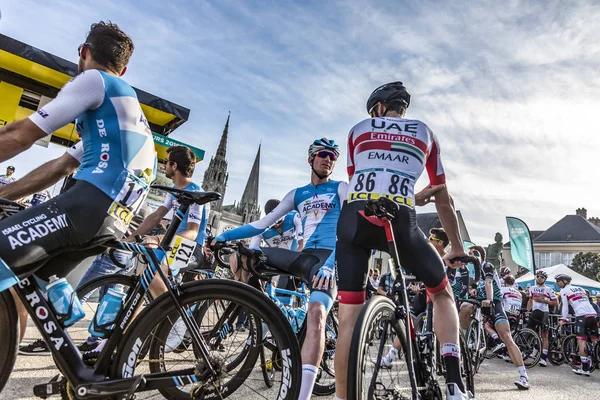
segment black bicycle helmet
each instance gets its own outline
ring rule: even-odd
[[[557,281],[562,280],[562,281],[571,282],[572,279],[571,276],[570,276],[566,274],[560,273],[555,276],[555,280]]]
[[[264,208],[265,214],[269,214],[272,211],[280,204],[280,200],[276,199],[271,199],[267,201]]]
[[[515,277],[509,274],[504,277],[504,282],[505,284],[510,286],[514,285],[515,281]]]
[[[398,81],[399,82],[394,82],[388,83],[377,88],[372,92],[366,104],[367,112],[370,112],[374,105],[379,102],[388,103],[396,101],[403,102],[407,109],[410,104],[411,97],[407,90],[404,86],[403,83]]]

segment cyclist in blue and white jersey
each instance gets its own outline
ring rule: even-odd
[[[312,268],[309,275],[301,277],[313,285],[308,307],[306,339],[302,348],[303,372],[301,389],[299,400],[310,399],[324,348],[326,317],[333,304],[336,293],[334,268],[322,266],[335,248],[337,223],[340,212],[342,201],[346,194],[347,184],[344,182],[329,180],[339,153],[338,145],[332,140],[324,138],[314,141],[308,148],[308,162],[312,169],[311,182],[307,185],[290,191],[273,211],[260,220],[221,234],[215,238],[215,242],[223,242],[251,237],[263,233],[278,220],[294,209],[299,213],[303,227],[304,249],[300,252],[278,248],[263,248],[262,250],[271,262],[276,259],[276,264],[286,264],[292,266],[297,259],[307,254],[316,256],[319,260]],[[297,271],[299,277],[301,272]]]
[[[302,222],[298,211],[292,211],[280,219],[263,233],[255,236],[250,240],[249,248],[254,249],[258,249],[263,242],[266,247],[286,248],[295,251],[302,251],[304,245],[302,235]],[[280,204],[280,200],[272,199],[265,204],[265,214],[267,215]]]
[[[177,236],[196,242],[196,246],[193,253],[192,260],[186,269],[194,269],[204,264],[205,254],[209,255],[210,250],[204,248],[207,235],[206,230],[209,210],[207,205],[192,204],[186,212],[176,233]],[[192,150],[184,146],[174,146],[167,149],[168,158],[165,162],[165,176],[173,181],[173,187],[184,190],[202,192],[200,186],[191,180],[195,169],[196,157]],[[167,194],[164,203],[145,219],[139,227],[131,234],[127,240],[134,240],[135,236],[141,236],[145,235],[160,223],[169,211],[173,210],[173,218],[178,211],[179,207],[178,200],[171,194]],[[166,288],[163,281],[155,278],[150,286],[153,295],[166,292]],[[145,237],[145,243],[160,243],[162,236]]]
[[[30,208],[0,222],[0,291],[35,273],[41,280],[47,280],[52,274],[63,278],[85,258],[104,252],[104,242],[122,238],[132,217],[136,213],[148,194],[150,182],[155,178],[156,156],[152,135],[133,88],[120,78],[124,73],[134,48],[132,40],[114,24],[101,22],[93,24],[84,43],[79,46],[79,73],[64,86],[56,98],[28,118],[0,127],[0,163],[30,148],[36,141],[73,121],[82,140],[84,153],[81,165],[75,176],[76,182],[68,191],[38,206]],[[21,318],[27,316],[24,307],[18,306]]]

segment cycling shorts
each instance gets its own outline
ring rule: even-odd
[[[549,327],[548,324],[549,312],[545,312],[539,309],[537,309],[530,312],[527,328],[537,331],[538,328],[541,327],[541,332],[548,332]]]
[[[508,323],[508,319],[505,312],[503,308],[502,301],[494,300],[491,305],[491,307],[481,307],[482,313],[488,320],[489,323],[494,326],[499,323],[504,322]]]
[[[34,274],[46,282],[50,276],[66,277],[85,258],[99,254],[107,249],[101,245],[108,241],[122,238],[124,233],[119,230],[123,228],[123,222],[108,212],[113,210],[113,200],[95,186],[85,181],[77,181],[69,190],[37,206],[26,209],[0,222],[0,258],[20,280]]]
[[[576,318],[575,327],[575,334],[579,340],[586,340],[587,336],[594,340],[598,337],[598,330],[597,319],[595,315],[593,316],[580,316]]]
[[[272,248],[261,248],[262,252],[267,256],[267,265],[279,266],[283,270],[288,272],[293,276],[300,278],[307,283],[311,293],[309,303],[319,303],[323,304],[328,312],[332,308],[334,300],[337,294],[337,289],[334,281],[334,287],[326,290],[312,288],[312,283],[313,277],[317,275],[322,265],[326,262],[332,251],[327,249],[305,249],[300,252],[293,251],[288,249],[271,247]],[[303,255],[311,255],[317,257],[309,263],[300,262]]]
[[[380,220],[375,217],[366,217],[364,213],[365,201],[354,201],[343,205],[337,227],[336,264],[339,294],[338,298],[340,303],[353,304],[364,304],[367,275],[372,249],[388,252],[388,244],[384,228]],[[415,210],[401,206],[391,223],[400,259],[399,263],[403,268],[416,276],[418,280],[423,282],[428,292],[434,294],[446,289],[448,282],[443,263],[440,257],[418,226]]]

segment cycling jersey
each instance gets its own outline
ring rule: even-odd
[[[375,199],[381,196],[387,197],[401,205],[414,209],[414,184],[426,168],[432,185],[445,183],[445,175],[440,156],[440,150],[437,140],[427,125],[421,121],[401,118],[380,117],[366,119],[353,127],[348,137],[348,174],[351,178],[348,191],[348,201]]]
[[[0,187],[16,181],[16,178],[13,176],[8,177],[5,175],[0,175]]]
[[[463,267],[456,269],[447,266],[446,273],[450,282],[455,299],[466,298],[468,294],[469,282],[469,271],[467,267],[463,265]]]
[[[502,302],[503,298],[502,293],[500,289],[501,286],[500,279],[493,265],[487,261],[482,264],[482,274],[484,279],[480,280],[477,290],[478,298],[480,300],[486,300],[487,296],[485,286],[485,281],[491,278],[493,289],[493,300],[498,302]]]
[[[46,190],[33,194],[30,203],[31,206],[35,206],[43,203],[49,199],[51,197],[49,192]]]
[[[296,251],[298,247],[298,240],[302,239],[302,222],[299,215],[296,211],[292,211],[285,216],[281,225],[281,233],[276,229],[272,227],[268,228],[263,234],[252,237],[249,248],[256,249],[260,248],[262,240],[264,242],[266,247],[275,247],[284,248]]]
[[[391,273],[388,273],[384,274],[380,277],[379,282],[378,288],[384,290],[389,296],[392,292],[392,288],[393,290],[395,280],[394,279]]]
[[[590,302],[585,290],[579,287],[568,284],[560,292],[562,303],[562,318],[566,320],[569,314],[568,309],[569,305],[571,306],[576,317],[585,316],[596,316],[596,313]]]
[[[522,302],[522,296],[520,292],[511,286],[509,287],[502,287],[501,290],[503,298],[503,307],[505,311],[509,316],[518,317],[520,314]]]
[[[338,181],[330,181],[316,186],[311,184],[290,191],[273,211],[258,221],[252,222],[243,226],[220,234],[215,240],[219,242],[243,239],[264,233],[271,225],[291,211],[295,210],[299,213],[302,223],[304,243],[304,249],[315,248],[334,250],[336,242],[336,229],[342,203],[341,201],[346,193],[347,183]]]
[[[75,179],[86,181],[97,187],[118,203],[137,212],[148,192],[149,183],[154,179],[156,168],[156,157],[152,135],[133,88],[120,78],[99,70],[88,70],[72,78],[63,88],[55,99],[29,117],[40,129],[49,134],[76,119],[76,129],[82,141],[83,153],[80,166],[75,175]]]
[[[54,269],[61,269],[57,276],[63,276],[87,257],[104,251],[101,245],[107,241],[121,238],[131,220],[143,203],[148,192],[149,184],[154,178],[156,167],[156,159],[152,135],[133,88],[120,78],[98,70],[88,70],[71,79],[62,89],[55,99],[30,116],[30,120],[44,132],[49,134],[75,120],[77,131],[82,139],[83,153],[81,165],[76,174],[76,183],[69,190],[39,206],[32,207],[0,222],[0,291],[12,285],[35,272],[41,266],[51,274]]]
[[[207,236],[206,229],[208,217],[208,204],[200,206],[196,204],[191,204],[183,217],[180,225],[176,233],[182,232],[188,229],[187,226],[188,222],[198,224],[199,228],[197,236],[195,240],[198,244],[203,245]],[[179,210],[179,204],[177,200],[170,192],[165,198],[165,202],[161,205],[168,210],[173,210],[174,215]],[[188,191],[201,192],[203,191],[200,186],[193,182],[191,182],[182,189]]]
[[[386,197],[402,206],[391,222],[400,258],[399,262],[424,283],[428,291],[435,293],[445,289],[447,280],[443,264],[416,223],[414,185],[426,168],[431,184],[445,184],[445,176],[437,140],[427,125],[420,121],[402,118],[380,117],[364,120],[353,127],[348,135],[348,150],[347,169],[350,180],[347,197],[348,204],[343,208],[337,230],[338,242],[335,254],[335,262],[338,268],[339,302],[347,304],[362,304],[365,300],[365,285],[370,249],[388,251],[387,237],[379,219],[364,216],[364,207],[367,200]],[[328,261],[325,265],[333,265],[333,261]]]
[[[556,301],[557,299],[554,290],[550,287],[544,284],[543,286],[536,285],[528,288],[528,295],[531,299],[538,298],[550,301]],[[532,301],[532,311],[536,310],[540,310],[543,312],[549,312],[549,305],[541,302]]]

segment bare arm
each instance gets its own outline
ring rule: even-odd
[[[144,220],[140,225],[129,237],[142,236],[146,234],[156,226],[168,212],[168,209],[163,206],[161,206],[146,218]]]
[[[0,128],[0,162],[3,162],[28,149],[39,139],[46,136],[46,133],[29,119],[24,119],[12,123]]]
[[[15,182],[6,185],[0,188],[0,198],[4,198],[10,200],[16,200],[43,190],[51,186],[64,177],[76,171],[80,164],[79,161],[66,152],[60,157],[50,161],[40,166],[22,178]]]
[[[462,239],[460,235],[457,216],[453,205],[453,201],[450,196],[446,186],[444,186],[435,194],[435,203],[440,221],[449,239],[452,249],[463,249],[463,244]]]
[[[199,228],[199,224],[191,222],[189,222],[188,221],[186,230],[177,233],[177,235],[193,241],[195,240],[198,234]]]
[[[485,284],[486,298],[487,300],[492,301],[493,299],[493,287],[492,280],[488,278],[488,279],[485,280]]]

